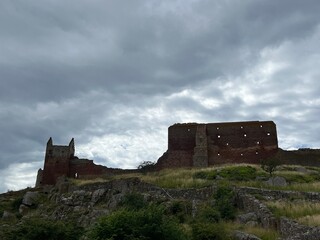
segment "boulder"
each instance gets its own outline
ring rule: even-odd
[[[269,178],[269,180],[265,182],[267,185],[272,186],[287,186],[287,182],[285,178],[277,176]]]
[[[95,204],[96,203],[100,200],[105,193],[107,191],[104,189],[99,189],[95,190],[92,194],[91,202]]]
[[[7,211],[4,211],[2,216],[2,220],[7,221],[12,221],[16,219],[16,216],[14,214]]]
[[[235,238],[233,239],[240,240],[262,240],[256,236],[252,234],[249,234],[244,232],[238,231],[234,231],[233,237]]]
[[[26,192],[26,193],[23,198],[22,203],[23,204],[27,206],[36,206],[38,204],[40,197],[40,196],[39,192]]]
[[[19,208],[19,213],[24,216],[25,215],[29,212],[29,207],[23,204],[21,204]]]
[[[244,224],[249,223],[247,222],[257,221],[257,215],[253,212],[248,212],[250,213],[242,214],[237,216],[237,221],[238,219],[239,223]]]

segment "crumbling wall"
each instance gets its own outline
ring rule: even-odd
[[[168,132],[168,151],[157,161],[158,168],[183,167],[204,167],[216,164],[229,163],[259,163],[261,159],[267,158],[275,154],[278,149],[278,142],[275,122],[270,121],[255,121],[251,122],[241,122],[219,123],[199,124],[195,123],[181,124],[176,124],[169,127]]]

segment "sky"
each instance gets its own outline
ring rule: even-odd
[[[55,145],[67,145],[74,137],[77,157],[92,159],[96,163],[110,167],[135,168],[143,161],[155,161],[167,150],[167,128],[174,123],[198,122],[202,123],[265,120],[273,120],[277,126],[279,145],[282,149],[320,148],[320,2],[316,0],[160,0],[89,0],[44,0],[5,0],[0,3],[0,192],[34,186],[38,169],[43,167],[46,142],[51,136]]]

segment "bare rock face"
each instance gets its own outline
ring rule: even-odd
[[[29,207],[23,204],[21,204],[19,208],[19,213],[24,216],[24,215],[28,214],[29,210]]]
[[[33,206],[37,205],[40,197],[40,194],[37,192],[27,192],[24,196],[22,202],[23,205],[28,206]]]
[[[250,212],[248,213],[242,214],[238,216],[237,217],[237,221],[241,223],[242,224],[244,224],[252,226],[257,226],[258,224],[258,220],[257,216],[254,212]]]
[[[235,231],[233,235],[234,239],[239,240],[262,240],[256,236],[252,234],[245,233],[240,231]]]
[[[7,211],[4,211],[2,216],[2,220],[7,221],[11,221],[16,219],[16,216],[14,214]]]
[[[285,178],[277,176],[275,177],[268,178],[270,179],[264,183],[268,184],[266,185],[275,186],[287,186],[287,182]]]

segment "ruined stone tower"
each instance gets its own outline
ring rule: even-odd
[[[45,155],[45,161],[42,176],[41,184],[48,184],[50,185],[55,183],[57,178],[60,176],[69,176],[70,165],[70,161],[74,158],[75,148],[74,143],[74,139],[72,138],[68,146],[53,145],[53,142],[51,136],[47,143]]]

